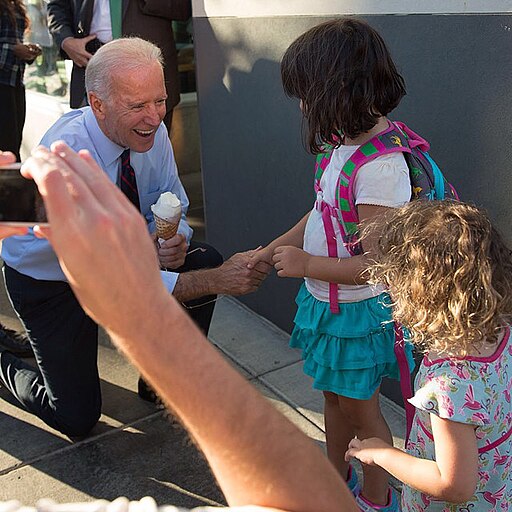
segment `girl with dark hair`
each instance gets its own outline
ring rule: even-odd
[[[23,43],[23,36],[29,26],[29,22],[23,0],[0,0],[0,110],[1,114],[0,135],[0,149],[12,151],[20,161],[20,151],[26,108],[23,78],[25,63],[31,63],[42,52],[38,45]]]
[[[399,507],[396,496],[389,486],[387,472],[379,467],[363,466],[364,482],[360,487],[355,471],[343,458],[351,438],[380,437],[392,445],[392,435],[379,407],[379,391],[383,377],[399,378],[399,371],[394,349],[395,338],[390,309],[384,305],[389,299],[383,287],[367,285],[365,274],[369,254],[352,255],[344,244],[338,221],[333,215],[337,185],[341,169],[358,148],[389,128],[390,124],[386,117],[399,103],[405,92],[405,86],[380,35],[366,23],[356,18],[340,18],[312,28],[290,45],[282,59],[281,72],[284,89],[287,95],[298,98],[307,125],[306,136],[308,149],[315,154],[323,153],[325,144],[333,147],[332,156],[320,179],[320,188],[314,208],[287,232],[253,255],[253,265],[260,261],[273,263],[280,277],[303,277],[305,281],[297,297],[298,309],[290,345],[302,349],[305,373],[314,379],[314,387],[323,391],[325,402],[324,414],[328,457],[347,482],[362,510],[398,511]],[[408,167],[401,152],[380,156],[360,167],[354,183],[355,203],[362,225],[411,200],[411,185]],[[326,211],[330,215],[333,232],[329,233],[324,223]],[[405,351],[411,367],[412,362],[411,347],[407,346]],[[362,247],[366,252],[371,245],[371,240],[365,240]],[[330,256],[333,243],[338,257]]]

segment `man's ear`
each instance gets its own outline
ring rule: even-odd
[[[105,117],[105,102],[98,97],[95,92],[88,92],[88,98],[89,104],[96,118],[103,120]]]

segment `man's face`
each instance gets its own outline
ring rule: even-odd
[[[107,137],[117,144],[137,152],[146,152],[152,148],[156,132],[166,112],[165,101],[167,97],[161,65],[156,63],[134,70],[115,74],[110,98],[104,100],[100,99],[92,93],[90,99],[91,106],[98,121],[99,126]]]

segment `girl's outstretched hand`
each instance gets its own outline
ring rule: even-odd
[[[254,250],[251,255],[249,263],[247,264],[247,268],[252,269],[254,268],[261,262],[265,263],[272,266],[272,260],[273,250],[268,246],[264,247],[260,246]]]
[[[348,449],[345,454],[345,461],[349,462],[351,458],[356,458],[362,463],[367,465],[374,466],[380,465],[376,462],[376,458],[380,450],[392,448],[392,446],[379,438],[374,438],[362,440],[355,438],[350,441]]]
[[[275,249],[273,257],[273,263],[279,277],[294,277],[301,278],[306,276],[308,264],[311,257],[311,255],[299,248],[292,246],[280,246]]]

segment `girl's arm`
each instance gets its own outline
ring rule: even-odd
[[[253,268],[261,261],[273,265],[272,258],[276,248],[284,245],[296,248],[302,248],[303,243],[305,227],[310,214],[309,211],[296,225],[263,248],[257,250],[252,257],[251,261],[248,265],[248,268]]]
[[[350,444],[345,456],[347,460],[353,457],[357,458],[364,464],[380,466],[405,484],[435,498],[456,503],[468,501],[474,494],[478,478],[478,451],[474,426],[447,420],[431,414],[431,420],[435,446],[436,460],[432,461],[415,457],[401,451],[376,438],[364,440],[353,439]]]
[[[371,247],[378,234],[372,233],[373,237],[365,239],[363,243],[364,255],[340,259],[336,258],[311,255],[299,249],[283,244],[275,245],[274,263],[279,277],[307,277],[329,282],[353,285],[367,283],[364,274],[368,264],[368,259],[371,255]],[[357,206],[361,227],[390,210],[388,207],[361,204]],[[280,241],[281,237],[275,240],[272,244]]]

